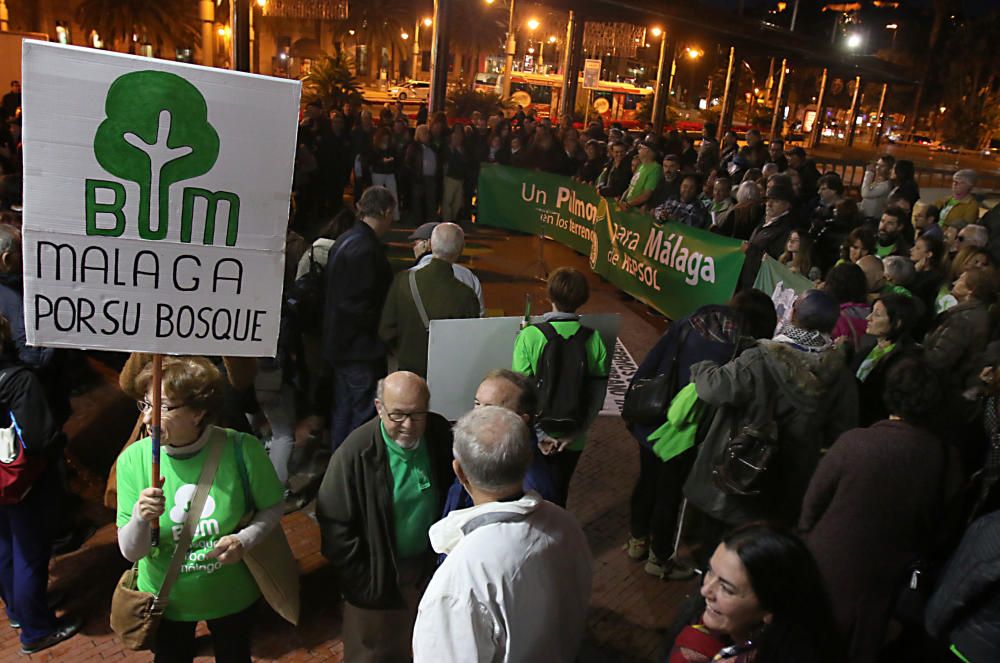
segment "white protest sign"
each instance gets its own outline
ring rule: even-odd
[[[583,74],[583,88],[595,88],[599,85],[602,63],[601,59],[586,59],[584,63]]]
[[[241,356],[274,356],[279,328],[285,242],[301,86],[298,82],[63,45],[24,41],[23,119],[24,193],[23,237],[25,325],[29,345],[169,353]]]

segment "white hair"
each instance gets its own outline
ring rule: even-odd
[[[761,198],[761,194],[759,186],[755,182],[749,181],[744,181],[738,187],[736,197],[738,203],[753,202],[759,202]]]
[[[497,406],[484,406],[473,409],[458,420],[453,429],[453,453],[469,482],[481,490],[494,492],[513,486],[522,484],[526,472],[533,458],[532,444],[528,428],[521,417],[509,409]]]
[[[915,275],[915,266],[907,257],[895,255],[897,256],[889,256],[883,259],[883,268],[886,279],[895,285],[906,286],[911,282]]]
[[[453,263],[458,260],[464,247],[464,232],[461,227],[454,223],[441,223],[434,227],[430,238],[432,254],[434,258]]]
[[[976,171],[972,169],[960,169],[954,173],[953,178],[961,180],[968,184],[970,186],[976,186],[978,179],[978,175]]]
[[[968,224],[958,232],[963,239],[964,246],[970,246],[980,248],[986,246],[989,241],[989,231],[985,226],[978,224]]]

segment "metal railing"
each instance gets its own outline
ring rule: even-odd
[[[818,170],[822,173],[833,172],[839,175],[846,186],[861,186],[868,161],[861,160],[816,158],[814,161]],[[916,167],[915,172],[915,179],[920,187],[933,188],[950,188],[952,178],[958,167],[938,168]],[[981,191],[1000,191],[1000,175],[993,172],[986,172],[978,171],[979,178],[977,189]]]

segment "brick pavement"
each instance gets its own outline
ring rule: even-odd
[[[660,660],[663,634],[678,606],[696,583],[662,582],[644,574],[641,563],[633,562],[620,550],[628,531],[628,499],[638,468],[636,447],[619,418],[600,417],[595,423],[572,485],[569,507],[583,525],[595,560],[594,590],[581,662],[586,663],[611,662],[643,662]],[[151,655],[126,651],[108,629],[108,611],[113,584],[127,565],[117,550],[112,514],[98,505],[100,480],[91,475],[109,467],[114,452],[79,440],[125,439],[134,411],[112,384],[105,384],[92,391],[85,401],[75,401],[76,413],[68,428],[74,442],[70,449],[76,469],[90,484],[79,491],[87,498],[86,511],[102,527],[79,551],[53,560],[51,586],[68,596],[62,609],[86,619],[81,634],[49,650],[29,657],[20,656],[17,636],[0,610],[0,661],[150,661]],[[285,517],[282,522],[303,574],[303,621],[296,629],[283,622],[266,607],[261,607],[253,644],[254,658],[261,661],[343,661],[339,606],[334,583],[319,550],[318,529],[307,509]],[[524,291],[532,291],[539,302],[544,285],[523,277],[536,254],[534,240],[491,232],[470,233],[471,265],[483,278],[488,306],[505,308],[510,313],[522,311]],[[662,320],[648,314],[645,308],[618,295],[615,290],[595,278],[589,311],[616,312],[623,314],[622,342],[640,360],[664,326]],[[551,266],[569,264],[586,270],[586,260],[548,242],[545,251]],[[207,631],[203,624],[198,630],[201,661],[212,661]]]

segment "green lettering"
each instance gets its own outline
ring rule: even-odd
[[[86,179],[85,207],[86,213],[86,235],[92,235],[117,237],[122,235],[125,229],[126,221],[123,209],[126,199],[126,193],[124,185],[118,182],[105,180]],[[116,220],[113,228],[102,228],[98,226],[97,214],[112,214]],[[96,194],[99,189],[108,190],[114,192],[114,201],[110,203],[97,203]]]
[[[220,201],[225,201],[228,205],[228,220],[226,234],[226,246],[234,246],[237,240],[239,221],[240,198],[235,193],[222,191],[212,192],[202,188],[188,187],[183,190],[183,198],[181,224],[181,241],[189,244],[191,240],[195,201],[197,197],[204,200],[206,204],[203,240],[203,245],[214,245],[216,220]]]

